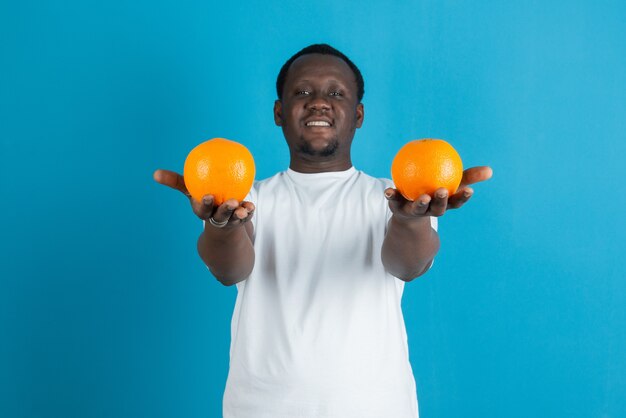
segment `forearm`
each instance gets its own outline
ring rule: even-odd
[[[201,258],[217,279],[224,285],[229,286],[243,280],[249,276],[253,268],[255,256],[252,242],[244,227],[240,227],[229,229],[220,229],[212,227],[207,223],[203,232],[200,236],[197,243],[198,252]]]
[[[430,217],[426,216],[414,219],[400,218],[393,214],[390,220],[382,248],[382,262],[389,273],[405,281],[409,281],[424,273],[438,251],[440,244],[438,234],[431,226]]]

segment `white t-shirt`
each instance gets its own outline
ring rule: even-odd
[[[404,282],[386,273],[381,260],[381,248],[391,213],[383,192],[394,184],[389,180],[374,178],[352,167],[346,171],[306,174],[288,170],[255,184],[247,199],[255,204],[254,230],[255,266],[250,276],[237,284],[238,292],[231,324],[230,368],[224,395],[223,412],[225,418],[368,418],[417,418],[418,412],[416,389],[408,354],[407,338],[401,307]],[[430,218],[433,228],[437,228],[437,218]]]

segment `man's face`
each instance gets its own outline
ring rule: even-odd
[[[363,105],[358,102],[356,79],[350,67],[341,59],[331,55],[309,54],[300,57],[293,62],[289,69],[283,89],[283,99],[275,101],[274,114],[276,125],[281,126],[291,153],[292,161],[299,158],[308,160],[329,157],[350,158],[350,147],[356,129],[361,127],[364,115]]]

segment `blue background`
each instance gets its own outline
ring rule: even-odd
[[[346,53],[362,70],[365,80],[365,123],[354,139],[354,166],[375,176],[388,177],[393,154],[408,140],[426,137],[445,138],[458,149],[467,166],[488,164],[494,168],[494,179],[479,185],[469,205],[440,219],[441,250],[431,272],[406,286],[403,304],[422,417],[625,417],[626,413],[626,272],[624,265],[624,158],[626,154],[626,6],[621,1],[399,1],[391,3],[329,2],[288,3],[272,0],[261,2],[153,1],[3,1],[0,7],[0,151],[1,161],[0,416],[14,417],[218,417],[228,368],[229,326],[236,289],[223,287],[207,272],[194,247],[202,226],[182,196],[152,181],[152,172],[159,167],[180,171],[190,148],[217,135],[243,142],[255,155],[259,180],[287,167],[288,155],[280,129],[273,125],[274,81],[280,67],[289,56],[310,43],[328,42]]]

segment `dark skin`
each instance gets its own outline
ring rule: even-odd
[[[358,100],[355,76],[347,64],[339,58],[331,55],[309,54],[297,58],[289,69],[283,90],[283,98],[274,103],[274,121],[281,127],[290,151],[290,169],[304,173],[315,173],[346,170],[352,167],[350,150],[355,131],[363,125],[364,107]],[[438,233],[431,228],[429,216],[442,216],[447,210],[461,208],[474,194],[469,185],[490,179],[492,172],[491,167],[471,167],[464,171],[462,181],[456,193],[450,196],[444,188],[438,189],[433,196],[423,195],[414,201],[408,201],[395,189],[389,188],[384,191],[392,214],[381,251],[381,259],[388,272],[405,281],[410,281],[425,272],[439,249]],[[231,285],[248,277],[254,265],[253,228],[250,222],[255,208],[251,202],[230,200],[217,207],[213,204],[213,196],[207,194],[200,203],[191,197],[185,187],[183,177],[177,173],[165,170],[156,170],[153,177],[157,182],[177,190],[187,197],[196,216],[206,221],[212,216],[216,222],[229,221],[225,228],[216,228],[208,222],[198,240],[198,251],[200,256],[221,283]]]
[[[179,191],[188,198],[192,209],[196,216],[206,222],[204,229],[197,242],[197,248],[198,254],[216,278],[226,286],[233,285],[249,276],[254,265],[254,250],[252,242],[253,226],[249,221],[253,215],[255,207],[252,202],[239,202],[234,199],[230,199],[218,206],[214,205],[214,197],[206,194],[201,201],[195,200],[186,189],[183,176],[175,172],[160,169],[155,171],[153,177],[159,183]],[[211,216],[216,222],[229,221],[224,228],[217,228],[211,225],[208,221]]]
[[[353,73],[344,61],[334,56],[317,54],[301,56],[292,63],[285,81],[282,100],[277,100],[274,105],[274,119],[277,126],[281,126],[290,151],[290,168],[301,173],[312,173],[348,170],[351,166],[351,143],[356,129],[362,126],[364,115],[364,108],[357,98],[356,81]],[[326,122],[328,126],[311,126],[311,123],[321,124]]]

